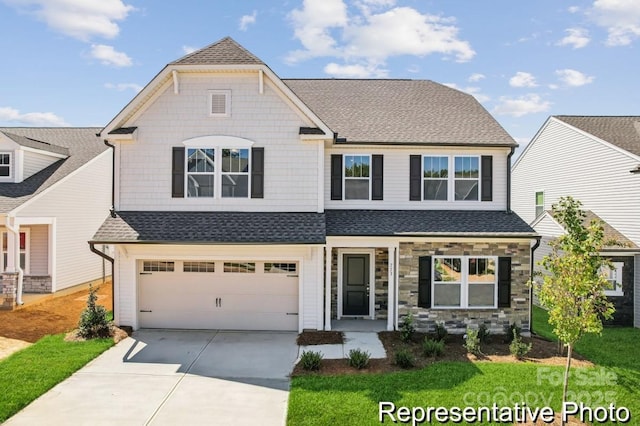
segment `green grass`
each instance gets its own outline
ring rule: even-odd
[[[542,366],[531,363],[506,364],[494,363],[444,362],[431,365],[421,370],[383,374],[336,376],[314,376],[296,377],[292,380],[287,423],[291,425],[323,425],[334,424],[369,425],[380,424],[378,418],[378,404],[382,401],[390,401],[399,406],[416,407],[491,406],[494,402],[499,406],[513,407],[515,403],[524,400],[531,407],[552,406],[557,412],[561,405],[562,366]],[[640,339],[640,330],[627,328],[606,328],[602,337],[589,335],[584,337],[576,347],[577,351],[597,364],[594,368],[576,370],[570,385],[570,399],[583,402],[590,407],[607,406],[611,403],[629,408],[632,414],[631,424],[635,424],[640,417],[640,365],[637,361],[637,343]],[[545,311],[534,307],[534,330],[542,336],[553,339],[552,327],[548,325]],[[393,423],[387,418],[385,424]]]
[[[114,344],[112,339],[99,339],[83,342],[64,342],[64,334],[50,336],[46,336],[34,344],[12,355],[4,360],[0,361],[0,422],[7,419],[54,386],[66,378]]]

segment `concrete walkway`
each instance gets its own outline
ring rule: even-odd
[[[297,357],[296,333],[144,330],[137,332],[100,356],[35,401],[4,424],[9,425],[59,424],[72,425],[102,424],[137,425],[211,424],[222,425],[284,425],[286,417],[290,373]]]
[[[386,358],[386,352],[381,342],[378,337],[377,333],[373,332],[360,332],[344,331],[344,344],[318,345],[300,346],[300,354],[304,351],[313,351],[322,353],[324,359],[338,359],[347,358],[351,349],[359,349],[369,353],[371,359]]]

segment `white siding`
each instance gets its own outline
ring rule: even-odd
[[[543,236],[550,237],[557,237],[563,234],[564,231],[554,219],[548,214],[544,214],[544,216],[535,224],[534,229],[537,233]]]
[[[49,254],[48,245],[48,225],[30,225],[28,227],[30,231],[30,275],[48,275],[48,258]]]
[[[55,291],[102,277],[103,259],[91,252],[87,243],[92,237],[107,216],[111,202],[111,150],[107,150],[77,171],[52,187],[40,196],[32,200],[19,209],[16,217],[56,217],[56,250]],[[110,274],[109,267],[106,274]]]
[[[62,159],[39,153],[28,151],[24,151],[23,158],[23,179],[27,180],[27,178],[44,169],[50,165]]]
[[[322,314],[318,310],[318,295],[317,286],[323,286],[322,265],[323,251],[322,247],[316,246],[193,246],[171,245],[129,245],[116,251],[116,269],[119,273],[116,278],[116,320],[119,325],[128,325],[135,328],[139,326],[137,316],[137,299],[138,295],[137,284],[137,262],[144,259],[173,260],[242,260],[246,261],[257,260],[269,261],[286,260],[293,260],[299,262],[300,270],[299,293],[300,297],[299,324],[300,331],[304,329],[322,329]]]
[[[318,173],[319,163],[317,142],[300,142],[299,127],[311,125],[297,114],[291,104],[282,99],[272,84],[264,84],[264,94],[259,94],[258,73],[180,73],[180,93],[175,95],[172,85],[168,85],[161,94],[140,117],[127,124],[138,128],[136,141],[119,143],[117,155],[120,166],[118,210],[140,210],[207,211],[235,210],[252,211],[318,211]],[[171,198],[171,163],[172,147],[183,146],[183,140],[206,135],[225,135],[248,139],[254,142],[254,147],[264,147],[265,153],[264,199],[217,199]],[[213,89],[231,90],[231,118],[209,117],[209,91]]]
[[[356,147],[358,148],[336,147],[325,150],[325,208],[330,209],[401,209],[405,210],[416,209],[491,210],[506,210],[507,194],[506,181],[508,149],[501,149],[455,148],[451,147],[443,148],[424,147],[410,149],[402,148]],[[493,155],[493,201],[489,202],[473,201],[409,201],[410,178],[409,173],[409,155]],[[384,200],[379,201],[359,200],[331,200],[331,154],[382,154],[384,166],[383,185]],[[452,168],[449,173],[453,173]]]
[[[513,186],[512,207],[526,222],[531,223],[535,218],[535,191],[545,191],[544,209],[548,210],[560,197],[570,195],[584,203],[584,208],[592,211],[631,240],[640,245],[640,223],[637,219],[637,213],[640,209],[640,177],[629,172],[638,165],[639,160],[586,136],[551,117],[548,123],[514,167],[513,174]]]

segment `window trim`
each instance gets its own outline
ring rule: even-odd
[[[452,310],[459,309],[481,310],[494,309],[498,309],[498,284],[499,280],[498,273],[498,268],[499,256],[468,255],[463,256],[457,255],[438,255],[432,256],[431,279],[431,309]],[[443,259],[446,258],[457,258],[461,259],[460,301],[460,306],[452,306],[436,305],[435,288],[436,283],[435,276],[435,265],[436,259]],[[469,298],[469,259],[489,259],[493,260],[495,265],[494,280],[494,304],[491,306],[469,306],[468,300]]]
[[[545,209],[544,210],[545,196],[545,192],[544,190],[540,190],[538,191],[534,191],[534,208],[535,218],[537,218],[544,213]],[[542,204],[540,205],[539,206],[537,198],[538,194],[542,194]],[[540,213],[538,213],[538,209],[540,206]]]
[[[218,179],[217,172],[219,167],[217,167],[217,149],[213,147],[191,147],[187,146],[185,149],[184,181],[185,195],[186,199],[216,199],[216,183]],[[209,149],[213,150],[214,164],[213,166],[214,170],[213,172],[189,172],[188,168],[189,154],[189,150],[206,150]],[[189,196],[189,175],[202,175],[206,176],[213,175],[214,182],[213,183],[213,192],[211,196]]]
[[[450,154],[430,153],[421,155],[421,196],[420,201],[429,203],[440,202],[481,202],[482,168],[482,155],[478,154]],[[424,198],[425,179],[429,179],[424,177],[425,172],[424,163],[426,157],[447,157],[448,174],[447,179],[447,200],[428,200]],[[455,159],[459,157],[462,158],[476,158],[478,162],[478,178],[455,178]],[[475,200],[455,200],[455,184],[457,180],[476,181],[477,185],[478,198]]]
[[[624,262],[612,261],[613,270],[615,270],[618,277],[619,275],[620,282],[616,281],[616,287],[612,290],[604,290],[604,294],[607,296],[624,296],[623,285],[623,281],[622,283],[623,276]],[[605,273],[607,281],[609,281],[611,275],[612,269],[607,268],[603,268],[603,273]]]
[[[252,161],[252,149],[247,147],[230,147],[222,146],[218,148],[219,154],[219,165],[220,163],[219,172],[219,178],[220,182],[219,191],[219,198],[234,199],[234,200],[241,199],[247,199],[251,198],[251,183]],[[233,149],[242,150],[247,150],[248,154],[247,158],[248,162],[247,172],[224,172],[222,169],[222,156],[224,150],[235,150]],[[228,176],[231,175],[247,175],[247,197],[227,197],[223,196],[222,185],[223,185],[222,180],[224,176]]]
[[[342,154],[342,188],[343,200],[348,201],[372,201],[372,154],[358,153],[354,153],[352,154]],[[368,182],[368,198],[364,199],[351,199],[347,198],[346,189],[346,180],[363,180],[366,178],[360,177],[347,177],[346,174],[347,157],[367,157],[369,160],[369,175],[366,179]]]
[[[208,90],[208,105],[209,117],[220,118],[231,117],[231,89],[216,89],[214,90]],[[216,95],[225,95],[225,113],[213,113],[213,97]]]
[[[7,167],[10,173],[6,176],[0,176],[0,180],[13,180],[14,176],[14,152],[6,151],[0,151],[0,155],[7,155],[9,160],[8,164],[0,164],[0,168],[3,167]]]
[[[30,275],[30,229],[25,227],[24,229],[20,229],[19,233],[25,233],[25,249],[20,251],[21,255],[23,252],[25,255],[25,264],[23,270],[25,275]],[[2,242],[7,238],[7,249],[8,247],[8,232],[6,229],[0,233],[0,271],[5,271],[6,267],[4,259],[4,255],[9,253],[5,253]],[[20,261],[18,258],[18,265]]]
[[[198,143],[196,144],[185,144],[184,177],[184,198],[194,200],[230,199],[234,200],[251,199],[251,191],[252,187],[251,183],[252,167],[253,169],[252,147],[245,144],[237,146],[233,143],[226,145],[206,145]],[[230,150],[235,149],[248,151],[248,172],[222,172],[222,152],[226,149]],[[214,172],[189,172],[188,169],[189,150],[203,150],[210,149],[214,151]],[[247,175],[247,197],[222,197],[222,177],[229,174],[234,175]],[[188,180],[190,174],[203,175],[214,175],[214,188],[212,196],[190,196],[188,189]]]

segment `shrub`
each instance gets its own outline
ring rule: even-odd
[[[480,331],[468,328],[464,337],[465,337],[465,341],[464,346],[468,353],[478,356],[482,355],[480,345],[479,332]]]
[[[405,349],[399,349],[395,354],[395,363],[400,367],[405,369],[412,368],[415,364],[414,358],[412,354],[409,350]]]
[[[521,328],[514,322],[505,328],[505,343],[511,343],[513,340],[515,336],[520,337],[521,335]]]
[[[439,356],[443,354],[445,345],[443,340],[436,340],[430,339],[426,337],[423,342],[422,346],[424,355],[427,356]]]
[[[359,369],[362,369],[367,367],[369,363],[370,357],[370,353],[359,349],[350,349],[348,359],[348,364],[352,367]]]
[[[411,341],[416,330],[415,330],[413,314],[410,311],[404,318],[400,328],[401,333],[401,337],[402,341],[406,342]]]
[[[443,323],[437,323],[436,326],[435,332],[436,340],[440,341],[444,341],[447,337],[448,333]]]
[[[87,307],[82,311],[78,326],[79,329],[78,334],[85,339],[100,338],[104,338],[110,336],[110,330],[109,323],[107,320],[107,311],[102,305],[96,305],[97,296],[96,293],[96,289],[90,286],[87,301]]]
[[[313,351],[303,351],[300,358],[300,362],[304,370],[312,371],[316,371],[320,369],[321,362],[324,356],[319,352]]]
[[[489,339],[490,333],[490,332],[487,327],[486,324],[483,323],[479,325],[478,332],[478,337],[480,341],[480,343],[487,343]]]
[[[511,355],[518,359],[522,359],[532,348],[532,344],[527,344],[523,342],[521,337],[514,329],[512,341],[509,347]]]

